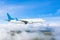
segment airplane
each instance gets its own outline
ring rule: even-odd
[[[34,23],[42,23],[46,20],[40,19],[35,19],[37,18],[33,19],[22,19],[18,20],[17,18],[12,18],[9,14],[8,12],[7,14],[8,20],[7,21],[14,23],[22,23],[26,24],[31,23],[29,24]]]

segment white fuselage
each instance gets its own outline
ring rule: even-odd
[[[24,23],[24,22],[22,22],[22,21],[27,21],[28,23],[44,23],[45,21],[44,19],[21,19],[17,21],[16,20],[11,20],[10,22],[12,22],[12,23],[18,23],[19,24],[19,23]],[[23,20],[21,21],[21,20]]]
[[[22,20],[34,23],[38,23],[46,21],[43,19],[20,19]]]

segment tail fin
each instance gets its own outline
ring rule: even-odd
[[[15,19],[13,18],[8,14],[10,13],[7,13],[8,21],[13,20]]]

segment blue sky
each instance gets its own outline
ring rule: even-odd
[[[12,17],[23,18],[46,18],[49,17],[47,18],[54,17],[60,17],[60,1],[58,0],[44,0],[46,1],[42,0],[0,0],[0,19],[2,20],[7,19],[6,13],[9,13]]]

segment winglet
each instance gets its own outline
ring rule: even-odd
[[[17,17],[16,20],[17,21],[18,21]]]

